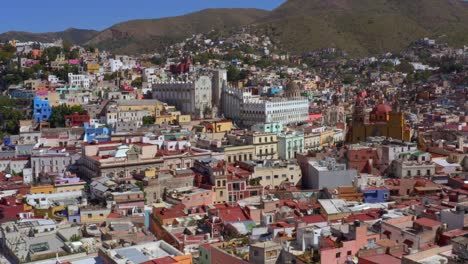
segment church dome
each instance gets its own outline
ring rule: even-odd
[[[382,103],[374,107],[373,112],[378,115],[379,114],[385,114],[385,115],[391,112],[392,108],[389,105]]]
[[[284,95],[289,98],[300,97],[301,90],[298,84],[292,80],[291,79],[284,90]]]

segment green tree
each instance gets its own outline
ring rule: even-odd
[[[431,74],[431,71],[427,70],[421,71],[423,70],[419,70],[415,72],[414,77],[415,81],[426,82],[429,78]]]
[[[141,88],[142,86],[142,84],[143,82],[141,77],[137,77],[136,79],[131,82],[131,86],[134,87]]]
[[[151,58],[151,63],[152,63],[156,65],[160,65],[165,63],[166,61],[167,60],[163,57],[159,56],[155,56]]]
[[[16,48],[9,44],[5,44],[4,46],[0,47],[0,63],[5,63],[12,59],[15,56]]]
[[[25,112],[21,110],[17,110],[29,105],[30,102],[16,99],[11,99],[7,97],[2,96],[0,99],[0,132],[4,133],[13,134],[17,134],[19,129],[19,121],[26,117]]]
[[[356,81],[354,76],[350,74],[348,74],[344,76],[343,80],[343,84],[347,84],[348,85],[352,84]]]
[[[77,242],[81,240],[83,238],[79,235],[75,234],[70,237],[70,242]]]
[[[272,65],[271,61],[268,59],[262,58],[262,59],[256,62],[255,64],[256,66],[261,68],[264,69]]]
[[[62,43],[62,47],[65,52],[69,52],[71,51],[71,47],[74,45],[69,41],[67,40],[63,40]]]
[[[412,64],[407,61],[402,61],[400,64],[395,67],[396,70],[403,73],[409,74],[413,72],[414,70],[414,68]]]
[[[240,70],[236,67],[232,65],[229,65],[227,69],[227,78],[229,82],[232,82],[237,81],[241,78],[239,78],[240,74]]]
[[[109,73],[105,73],[104,76],[104,80],[109,81],[114,80],[116,78],[117,74],[115,72],[110,74]]]
[[[52,113],[50,118],[49,121],[52,127],[64,127],[65,125],[65,116],[70,115],[74,113],[85,114],[83,113],[87,113],[81,105],[67,106],[69,105],[60,105],[52,108]]]
[[[135,185],[139,187],[141,191],[144,191],[144,183],[141,181],[137,181],[136,180]]]
[[[52,74],[56,75],[59,79],[63,80],[68,81],[68,73],[78,74],[79,70],[77,66],[75,65],[64,64],[63,68],[52,71]]]
[[[394,64],[392,62],[388,61],[382,63],[380,68],[381,68],[382,71],[387,72],[393,72],[394,70]]]
[[[155,117],[151,116],[145,116],[144,118],[143,116],[142,122],[143,120],[143,125],[150,125],[155,123]]]

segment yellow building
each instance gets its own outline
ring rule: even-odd
[[[43,94],[38,95],[36,96],[40,98],[43,100],[48,100],[51,107],[55,107],[60,105],[60,94],[57,92],[53,91],[49,91]]]
[[[356,105],[352,123],[347,136],[347,141],[351,143],[357,143],[361,141],[365,141],[367,137],[378,136],[388,137],[405,141],[410,141],[411,137],[411,130],[407,125],[403,114],[396,105],[392,108],[384,103],[380,104],[374,107],[370,113],[366,114],[364,104],[359,100]]]
[[[175,111],[165,115],[160,115],[155,117],[155,124],[160,124],[158,125],[165,124],[186,124],[191,122],[191,118],[190,115],[182,115],[180,111]]]
[[[110,209],[102,209],[99,208],[95,209],[81,209],[80,212],[80,219],[81,223],[100,223],[105,222],[110,213]]]
[[[222,120],[220,121],[206,121],[195,127],[195,129],[198,131],[196,132],[213,133],[228,132],[232,130],[233,129],[233,125],[232,121],[228,120]]]
[[[141,111],[145,110],[150,111],[152,116],[159,116],[161,112],[164,108],[164,103],[158,100],[149,99],[147,100],[119,100],[117,104],[117,108],[118,112],[137,111]]]
[[[228,146],[224,147],[224,154],[225,160],[229,163],[233,163],[239,161],[245,161],[252,160],[256,159],[255,148],[255,146],[251,145],[243,145],[239,146]]]
[[[277,159],[278,157],[278,140],[277,133],[269,133],[253,132],[245,135],[246,143],[254,146],[255,150],[255,157],[260,160]]]
[[[326,130],[320,133],[320,146],[325,147],[323,146],[328,146],[330,142],[334,142],[333,141],[335,131],[333,130]]]
[[[55,187],[52,185],[40,185],[36,186],[31,186],[30,190],[30,194],[50,194],[55,193]]]
[[[227,176],[225,175],[217,175],[215,181],[215,185],[212,190],[215,194],[215,198],[214,203],[217,204],[221,204],[226,203],[227,199]]]
[[[63,182],[65,183],[59,183],[55,184],[55,191],[58,193],[69,192],[80,191],[84,190],[86,183],[87,182],[81,181],[73,183],[69,183]]]
[[[86,69],[88,73],[92,73],[94,74],[99,73],[100,67],[100,65],[96,63],[89,63],[86,65]]]

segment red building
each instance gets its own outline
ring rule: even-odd
[[[79,127],[84,126],[84,123],[88,123],[88,125],[90,121],[90,117],[88,113],[84,114],[74,113],[74,114],[66,116],[65,117],[65,125],[68,127]]]
[[[358,147],[354,148],[352,147],[347,150],[346,154],[347,160],[347,167],[351,169],[355,169],[361,173],[372,173],[372,169],[375,165],[379,163],[377,151],[375,148],[365,147]]]
[[[31,210],[25,210],[25,207],[21,201],[12,196],[8,197],[4,197],[0,199],[0,223],[8,222],[10,221],[14,221],[20,218],[24,219],[31,218],[33,215]]]
[[[248,184],[248,180],[251,174],[249,171],[239,168],[232,166],[228,166],[227,171],[228,172],[227,177],[227,200],[230,205],[236,205],[238,200],[249,198],[249,197],[259,195],[263,189],[262,186],[253,186]]]
[[[190,68],[192,65],[193,64],[192,61],[191,57],[187,57],[189,58],[185,58],[181,63],[176,65],[177,64],[170,65],[170,69],[171,73],[176,74],[186,73],[189,72]]]

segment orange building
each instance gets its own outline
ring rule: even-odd
[[[36,59],[42,56],[43,52],[43,50],[33,49],[31,52],[32,58],[35,59]]]

